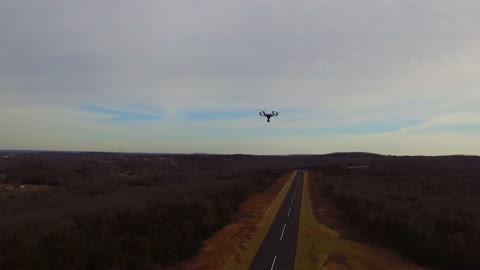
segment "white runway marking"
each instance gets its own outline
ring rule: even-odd
[[[293,204],[295,198],[296,197],[292,198],[291,204]]]
[[[286,224],[284,224],[284,225],[280,239],[281,241],[283,238],[284,233],[286,226]]]
[[[290,206],[287,216],[289,216],[291,209],[291,208]]]
[[[272,270],[274,267],[276,259],[276,256],[275,256],[270,270]]]

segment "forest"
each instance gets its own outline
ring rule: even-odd
[[[0,159],[0,242],[0,269],[163,269],[190,258],[199,250],[203,242],[229,222],[241,203],[251,194],[267,189],[280,177],[299,164],[313,163],[302,157],[283,158],[235,155],[231,156],[199,155],[161,155],[93,153],[22,153]]]
[[[351,226],[358,230],[360,235],[366,236],[382,245],[393,248],[423,266],[441,269],[477,269],[480,264],[480,157],[451,156],[449,157],[382,157],[362,166],[350,166],[346,164],[329,165],[316,169],[317,173],[315,179],[316,184],[323,186],[325,195],[329,196],[335,205],[344,215]]]

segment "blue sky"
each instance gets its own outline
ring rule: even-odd
[[[201,122],[207,121],[224,120],[228,120],[246,118],[253,115],[253,111],[236,111],[220,110],[218,111],[190,111],[184,113],[184,119],[188,121]]]
[[[0,149],[29,149],[168,152],[190,153],[195,152],[264,154],[321,153],[340,151],[366,151],[390,154],[480,154],[480,111],[478,105],[480,98],[480,16],[480,3],[464,0],[387,1],[383,0],[349,1],[304,0],[298,1],[251,0],[167,1],[115,1],[5,0],[0,5]],[[280,115],[269,123],[258,115],[258,110],[279,111]]]
[[[142,122],[161,121],[161,115],[157,113],[156,114],[152,113],[145,113],[132,111],[128,111],[108,108],[99,106],[95,106],[89,105],[91,106],[84,106],[79,109],[88,112],[100,114],[106,116],[102,121],[109,123],[124,124]]]

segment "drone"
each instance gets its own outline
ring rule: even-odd
[[[261,111],[260,113],[259,111],[260,116],[265,117],[267,118],[267,122],[270,122],[270,118],[273,117],[279,116],[278,115],[279,113],[275,111],[271,111],[273,112],[268,114],[266,113],[264,112],[266,111]]]

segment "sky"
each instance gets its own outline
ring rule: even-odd
[[[1,0],[0,5],[0,149],[58,150],[179,153],[308,154],[353,151],[398,155],[480,154],[480,2],[472,0],[291,0],[182,0],[101,0]],[[258,115],[259,110],[278,111],[279,115],[268,123]]]

